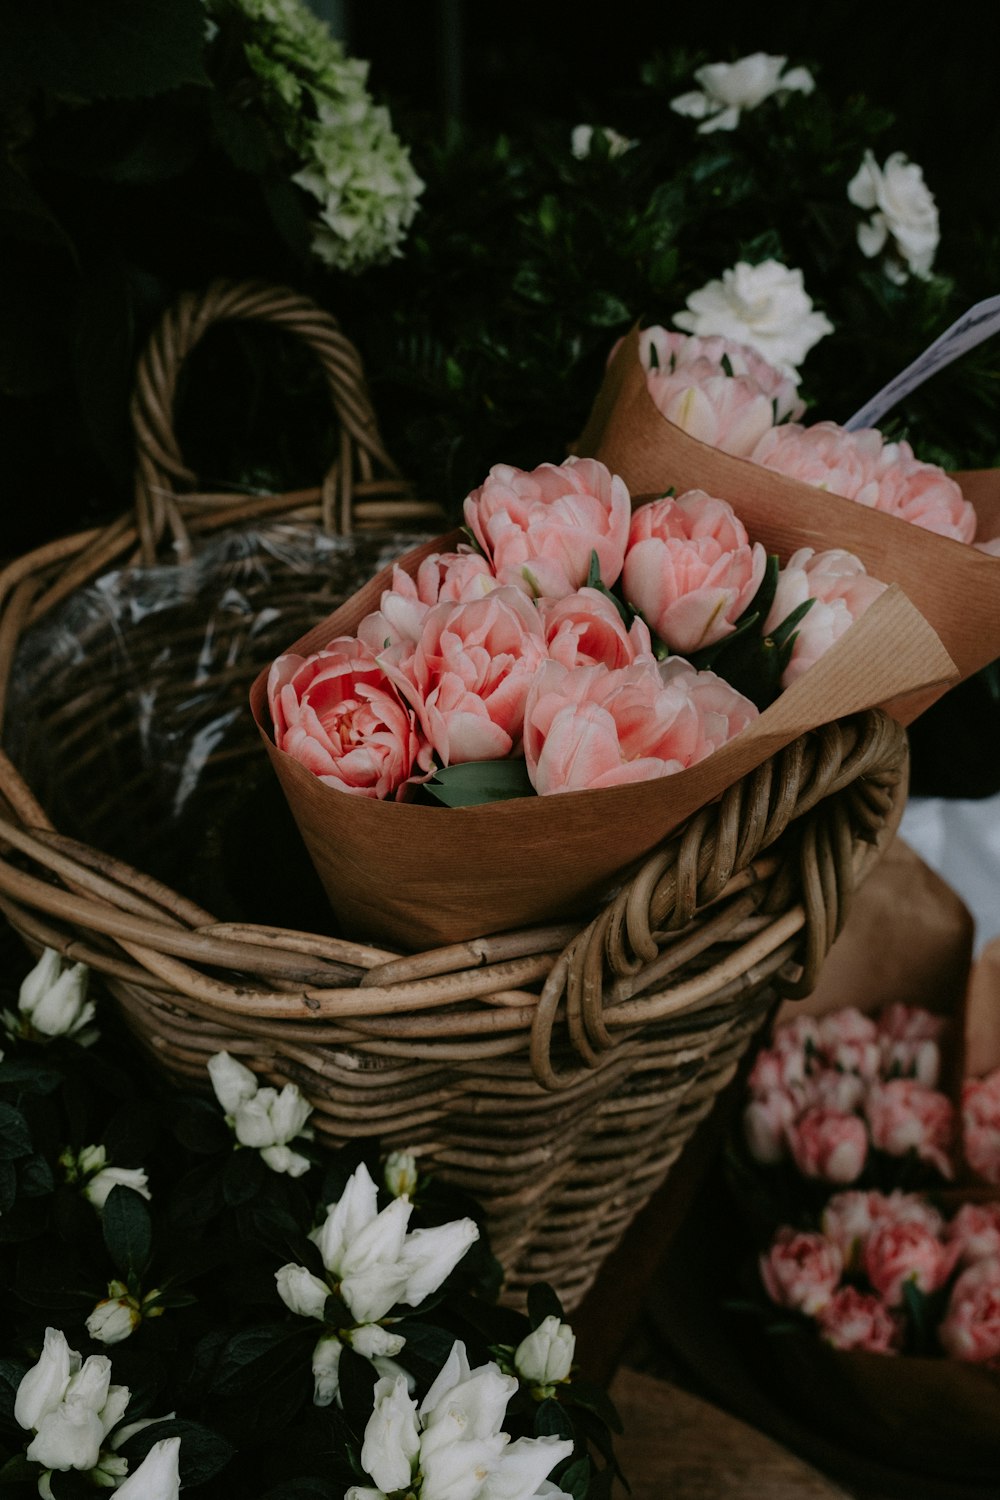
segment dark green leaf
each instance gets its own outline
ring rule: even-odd
[[[118,1183],[110,1192],[101,1212],[101,1220],[104,1239],[110,1256],[121,1276],[130,1285],[139,1285],[150,1261],[152,1247],[152,1225],[146,1198],[132,1189]]]
[[[143,1429],[122,1445],[122,1452],[128,1457],[130,1470],[136,1468],[157,1441],[173,1437],[180,1437],[179,1465],[182,1487],[200,1485],[212,1478],[224,1468],[234,1454],[233,1444],[212,1429],[192,1421],[168,1418]]]
[[[13,1410],[17,1389],[26,1371],[26,1367],[4,1357],[0,1362],[0,1420],[13,1419]]]
[[[19,1164],[18,1171],[21,1192],[27,1197],[43,1196],[52,1192],[55,1185],[51,1169],[45,1157],[38,1154]]]
[[[30,1154],[32,1150],[32,1139],[26,1120],[19,1110],[8,1104],[0,1103],[0,1160],[15,1160]]]
[[[622,1433],[621,1420],[613,1403],[603,1387],[584,1379],[575,1379],[562,1390],[563,1399],[569,1403],[579,1406],[599,1417],[606,1426],[616,1433]]]
[[[15,1201],[17,1191],[18,1175],[14,1165],[10,1162],[0,1161],[0,1215],[8,1214]]]
[[[61,1076],[58,1071],[40,1064],[22,1063],[11,1061],[0,1062],[0,1088],[7,1087],[16,1089],[21,1093],[42,1095],[52,1093],[60,1084]]]
[[[770,640],[780,649],[790,640],[796,627],[812,607],[816,600],[811,598],[803,601],[786,616],[769,634]]]
[[[0,1469],[0,1493],[7,1494],[6,1486],[16,1484],[32,1483],[33,1493],[37,1493],[37,1483],[42,1471],[37,1463],[31,1462],[22,1454],[14,1454]]]
[[[559,1476],[558,1483],[560,1489],[573,1496],[575,1500],[586,1500],[590,1487],[592,1472],[592,1467],[588,1458],[583,1457],[570,1464]]]
[[[446,806],[453,807],[476,806],[491,802],[534,796],[534,790],[529,779],[525,761],[520,758],[465,763],[438,769],[431,780],[425,783],[425,790]]]
[[[536,1328],[549,1316],[554,1316],[561,1321],[565,1318],[559,1297],[551,1286],[543,1282],[537,1282],[530,1287],[527,1298],[527,1306],[532,1328]]]
[[[214,1373],[213,1388],[219,1394],[242,1392],[259,1383],[263,1386],[280,1369],[301,1362],[308,1368],[308,1351],[317,1336],[317,1328],[301,1322],[245,1328],[227,1341]]]
[[[568,1414],[557,1400],[549,1398],[539,1403],[535,1411],[534,1432],[535,1436],[555,1436],[560,1438],[573,1440],[574,1434],[572,1422]]]

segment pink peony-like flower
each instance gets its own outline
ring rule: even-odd
[[[878,1016],[879,1039],[882,1055],[882,1072],[888,1079],[895,1076],[912,1077],[927,1087],[934,1088],[939,1081],[941,1065],[940,1039],[946,1027],[945,1018],[918,1007],[909,1007],[895,1002]]]
[[[610,669],[618,669],[631,665],[642,656],[652,659],[652,644],[648,629],[638,616],[627,629],[614,602],[595,588],[584,588],[557,600],[542,600],[538,605],[551,658],[568,667],[602,664]]]
[[[621,572],[630,525],[630,498],[623,481],[594,459],[570,458],[560,465],[544,464],[530,472],[502,464],[493,467],[484,483],[464,500],[464,517],[502,584],[513,584],[532,597],[560,598],[586,585],[593,551],[598,555],[601,581],[610,588]]]
[[[957,1262],[957,1247],[945,1244],[922,1223],[905,1221],[884,1221],[876,1223],[864,1243],[861,1254],[861,1262],[865,1273],[874,1290],[892,1307],[904,1302],[904,1286],[908,1281],[925,1294],[935,1291],[947,1281]]]
[[[868,1237],[876,1227],[888,1224],[910,1223],[919,1225],[934,1237],[940,1237],[943,1229],[943,1218],[924,1197],[895,1190],[887,1195],[877,1191],[855,1191],[836,1194],[829,1199],[822,1215],[822,1231],[840,1247],[846,1265],[856,1265]]]
[[[818,1312],[817,1319],[822,1339],[841,1351],[859,1349],[882,1354],[897,1354],[902,1338],[901,1325],[881,1299],[875,1295],[863,1293],[850,1285],[838,1289]]]
[[[753,1097],[763,1097],[775,1090],[784,1090],[801,1087],[805,1083],[807,1072],[807,1056],[804,1047],[785,1044],[761,1049],[757,1054],[748,1078],[748,1087]]]
[[[1000,1185],[1000,1069],[981,1079],[969,1079],[964,1082],[962,1092],[962,1120],[964,1153],[969,1167],[987,1182]]]
[[[855,1007],[848,1006],[824,1015],[819,1021],[820,1040],[824,1054],[833,1067],[858,1074],[862,1078],[870,1080],[878,1075],[880,1060],[880,1050],[878,1044],[878,1030],[874,1021]]]
[[[417,594],[421,601],[430,606],[442,602],[468,602],[483,598],[498,587],[498,582],[486,558],[468,547],[462,546],[455,553],[432,554],[420,563],[416,577]]]
[[[481,599],[464,603],[441,603],[428,610],[418,642],[393,645],[379,657],[388,677],[414,709],[426,738],[442,765],[504,758],[516,752],[521,739],[525,700],[535,676],[547,655],[538,611],[518,589],[500,588]]]
[[[965,1266],[980,1260],[1000,1257],[1000,1202],[982,1203],[967,1202],[962,1205],[947,1226],[947,1239],[958,1245],[960,1262]]]
[[[687,664],[659,666],[646,659],[614,672],[600,665],[571,670],[556,661],[547,662],[531,687],[525,712],[524,751],[530,779],[540,795],[649,780],[687,768],[716,750],[726,730],[730,739],[758,715],[755,706],[711,674],[695,674]],[[714,677],[709,685],[692,681],[703,676]]]
[[[375,657],[388,646],[404,642],[414,642],[419,638],[429,607],[429,602],[420,598],[415,581],[399,567],[394,566],[392,587],[381,594],[379,609],[364,617],[357,630],[357,637]]]
[[[922,1160],[934,1166],[948,1180],[955,1175],[950,1155],[954,1136],[955,1112],[947,1097],[908,1077],[872,1084],[864,1107],[874,1147],[893,1156],[903,1156],[912,1150]]]
[[[752,601],[762,581],[766,564],[766,551],[759,543],[751,546],[745,529],[728,503],[694,489],[675,499],[662,499],[640,507],[633,517],[622,576],[623,591],[627,601],[643,615],[653,632],[682,657],[724,639]]]
[[[693,366],[710,369],[715,374],[749,378],[767,399],[774,424],[797,419],[805,412],[805,405],[798,396],[796,382],[768,361],[749,345],[721,335],[703,336],[689,335],[665,329],[661,326],[653,326],[639,332],[640,361],[648,371],[668,374]]]
[[[939,1329],[939,1338],[947,1354],[961,1360],[979,1363],[994,1363],[1000,1360],[1000,1259],[988,1258],[977,1262],[962,1272],[952,1290],[947,1311]]]
[[[843,1072],[835,1067],[825,1067],[811,1073],[807,1079],[803,1091],[803,1104],[811,1106],[819,1106],[844,1114],[852,1114],[861,1107],[867,1092],[867,1082],[857,1072]]]
[[[886,588],[885,584],[869,576],[860,560],[844,548],[817,552],[808,546],[793,553],[779,575],[775,596],[764,626],[765,634],[771,634],[797,608],[810,598],[813,602],[796,626],[791,656],[781,679],[783,687],[787,687],[813,665],[850,627]]]
[[[761,1164],[775,1164],[787,1156],[787,1135],[799,1112],[800,1105],[792,1094],[782,1088],[775,1088],[749,1102],[744,1111],[743,1122],[745,1139],[751,1156]]]
[[[652,400],[664,417],[695,439],[737,457],[748,458],[765,432],[773,426],[773,409],[770,399],[750,377],[724,374],[706,360],[683,363],[674,371],[656,369],[647,371],[647,386]]]
[[[838,1248],[821,1234],[796,1231],[788,1226],[779,1229],[770,1248],[759,1260],[760,1273],[766,1292],[776,1304],[813,1316],[830,1300],[839,1282],[842,1270],[842,1260]]]
[[[851,433],[832,422],[819,422],[807,428],[792,422],[765,432],[750,460],[805,483],[893,515],[924,528],[969,544],[974,540],[976,527],[975,509],[964,498],[958,485],[939,467],[917,461],[908,443],[885,443],[877,429],[863,429]]]
[[[373,655],[362,642],[348,637],[335,639],[322,651],[306,658],[290,653],[275,660],[268,679],[268,698],[277,747],[297,760],[324,783],[353,794],[384,800],[398,794],[411,778],[429,770],[429,754],[418,734],[411,714],[392,689]]]
[[[863,1121],[855,1115],[815,1105],[804,1111],[787,1132],[789,1148],[798,1169],[805,1177],[840,1184],[848,1184],[856,1180],[864,1168],[868,1149],[868,1134]]]

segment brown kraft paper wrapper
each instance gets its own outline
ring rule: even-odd
[[[930,626],[899,589],[889,589],[819,662],[793,684],[749,728],[703,762],[673,776],[638,784],[452,809],[356,797],[327,786],[272,743],[266,696],[267,668],[260,673],[251,690],[251,706],[267,752],[328,897],[345,930],[413,951],[539,923],[587,916],[624,874],[693,812],[719,796],[725,788],[810,728],[954,678],[954,665]],[[306,657],[339,636],[352,635],[392,582],[390,566],[287,650]],[[425,555],[453,549],[463,537],[457,532],[421,545],[398,564],[413,575]],[[806,539],[794,535],[792,549]]]
[[[633,328],[612,359],[576,452],[597,458],[622,477],[634,496],[661,493],[672,486],[679,492],[698,488],[731,502],[753,539],[784,559],[798,547],[843,547],[857,554],[872,577],[899,585],[933,627],[957,666],[961,681],[1000,655],[1000,558],[720,451],[686,434],[662,415],[651,398],[640,359],[638,330]],[[972,471],[953,475],[978,513],[977,541],[1000,535],[1000,471]],[[894,717],[907,724],[941,695],[949,683],[894,706]]]

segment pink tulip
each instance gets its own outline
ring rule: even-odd
[[[838,1289],[818,1312],[817,1317],[821,1337],[835,1348],[842,1350],[860,1349],[875,1353],[897,1354],[902,1338],[902,1326],[878,1296],[864,1293],[852,1286],[845,1286]]]
[[[1000,1185],[1000,1069],[984,1078],[965,1080],[962,1092],[962,1122],[964,1151],[969,1167],[987,1182]]]
[[[947,1311],[939,1329],[939,1336],[946,1353],[955,1358],[970,1362],[996,1364],[1000,1359],[1000,1259],[990,1258],[978,1262],[961,1273],[952,1290]]]
[[[946,1245],[924,1225],[914,1222],[899,1221],[877,1223],[866,1240],[861,1258],[864,1271],[874,1290],[893,1308],[904,1302],[904,1287],[908,1282],[921,1292],[930,1293],[945,1284],[955,1267],[958,1253],[957,1246]]]
[[[642,656],[652,659],[652,645],[648,629],[638,616],[627,629],[614,602],[604,594],[594,588],[584,588],[557,600],[541,600],[539,609],[551,658],[568,667],[601,664],[615,670],[630,665]]]
[[[750,346],[720,335],[706,336],[688,335],[654,326],[641,331],[639,338],[641,363],[650,372],[667,374],[696,367],[715,374],[749,379],[767,400],[771,418],[768,425],[798,419],[806,409],[798,396],[795,382],[771,364]]]
[[[697,490],[639,507],[633,518],[622,577],[624,596],[643,616],[653,632],[673,650],[685,657],[730,635],[757,592],[766,569],[766,551],[759,543],[751,546],[744,527],[729,504]]]
[[[813,1106],[805,1111],[788,1131],[788,1142],[793,1159],[803,1176],[839,1184],[849,1184],[859,1177],[864,1167],[868,1149],[868,1135],[862,1120],[855,1115],[820,1106]]]
[[[464,517],[502,583],[515,585],[533,598],[560,598],[587,585],[593,552],[597,553],[601,582],[609,588],[620,575],[629,528],[630,498],[623,481],[594,459],[570,458],[560,465],[544,464],[529,473],[504,464],[494,466],[483,484],[464,500]]]
[[[955,1174],[950,1154],[953,1143],[955,1120],[953,1107],[946,1096],[922,1085],[914,1079],[899,1078],[873,1084],[866,1099],[865,1110],[874,1147],[892,1156],[902,1156],[912,1150],[922,1160],[933,1166],[949,1180]]]
[[[839,1249],[821,1234],[801,1232],[785,1227],[778,1231],[768,1252],[760,1257],[759,1266],[764,1287],[771,1299],[780,1306],[800,1311],[812,1317],[832,1298],[843,1270]]]

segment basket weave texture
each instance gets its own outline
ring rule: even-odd
[[[331,1144],[378,1134],[387,1148],[413,1148],[424,1167],[472,1191],[486,1207],[493,1245],[507,1272],[506,1297],[517,1302],[538,1278],[550,1281],[571,1309],[715,1101],[778,995],[806,994],[845,916],[851,893],[901,812],[906,780],[906,737],[877,710],[806,734],[735,785],[667,841],[590,922],[506,933],[416,955],[396,955],[344,937],[244,920],[224,921],[106,847],[98,835],[117,823],[142,824],[152,775],[101,779],[100,761],[86,759],[90,731],[125,712],[112,652],[98,633],[82,643],[99,685],[83,692],[70,673],[54,682],[44,729],[61,746],[62,788],[48,776],[46,807],[75,802],[96,841],[59,832],[27,779],[33,767],[0,753],[0,908],[33,951],[46,944],[100,972],[135,1035],[170,1076],[207,1088],[206,1059],[225,1047],[270,1082],[295,1081],[314,1104],[317,1136]],[[291,291],[218,282],[202,296],[184,297],[154,335],[137,373],[133,412],[138,454],[135,516],[40,548],[0,573],[0,705],[36,646],[35,626],[111,565],[133,569],[190,554],[202,532],[246,533],[266,518],[354,534],[380,526],[438,529],[439,509],[412,496],[382,447],[358,357],[333,320]],[[340,454],[319,490],[263,498],[196,494],[173,435],[173,403],[180,366],[208,326],[233,317],[277,323],[303,339],[321,359],[340,426]],[[260,632],[234,643],[219,688],[240,708],[259,667],[336,602],[336,582],[319,554],[314,576],[281,572],[272,558],[263,602],[280,602],[279,640]],[[263,759],[248,709],[224,748],[204,768],[206,786],[230,797],[252,782]],[[167,647],[180,683],[190,681],[203,630],[145,621],[150,656]],[[177,691],[177,730],[184,731],[187,694]],[[265,864],[281,857],[265,847],[256,856]]]

